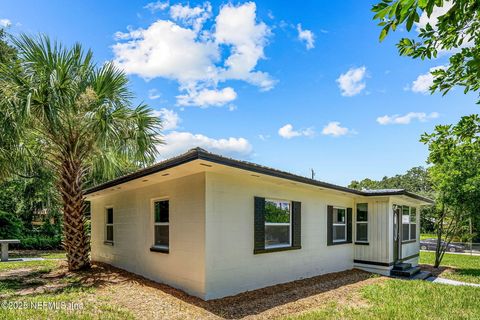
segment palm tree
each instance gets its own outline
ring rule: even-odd
[[[0,63],[0,174],[31,171],[40,166],[47,166],[54,172],[63,207],[64,246],[67,252],[69,270],[78,270],[90,267],[90,245],[84,222],[84,210],[85,204],[83,190],[88,177],[112,178],[121,173],[121,169],[133,165],[140,167],[152,163],[157,153],[156,144],[161,143],[159,132],[162,122],[143,104],[131,109],[133,96],[128,87],[128,80],[125,74],[111,63],[98,66],[93,63],[91,50],[85,52],[78,43],[69,48],[50,40],[47,36],[31,37],[23,35],[11,41],[18,53],[18,60],[12,64]]]

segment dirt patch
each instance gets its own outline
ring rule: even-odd
[[[369,273],[358,270],[353,270],[329,274],[256,290],[217,300],[205,301],[168,286],[160,284],[115,268],[105,265],[101,265],[106,271],[96,274],[103,284],[102,293],[128,309],[138,318],[199,319],[237,319],[241,318],[252,319],[271,319],[303,312],[322,306],[335,301],[351,307],[364,307],[368,304],[359,297],[359,289],[365,285],[380,282],[386,279],[382,277],[374,277]],[[112,276],[115,281],[111,280]]]
[[[432,265],[426,264],[421,264],[420,266],[423,271],[427,271],[431,272],[433,276],[437,277],[442,275],[443,274],[453,273],[455,272],[455,268],[448,267],[442,266],[438,266],[440,267],[436,268]]]
[[[73,273],[68,271],[65,262],[50,272],[33,276],[25,274],[26,270],[16,270],[15,278],[21,280],[21,285],[12,294],[22,296],[39,293],[61,291],[71,285],[94,289],[93,294],[85,295],[85,303],[96,305],[104,303],[113,304],[128,309],[137,319],[272,319],[288,315],[303,313],[335,302],[345,306],[359,308],[368,306],[367,302],[361,299],[359,289],[365,285],[385,281],[385,277],[372,277],[372,274],[358,270],[353,270],[329,274],[278,285],[239,294],[235,296],[209,301],[205,301],[163,284],[157,283],[141,277],[105,264],[94,263],[91,270]]]

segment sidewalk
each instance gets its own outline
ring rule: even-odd
[[[467,286],[480,287],[480,284],[477,284],[464,282],[453,280],[448,279],[439,277],[435,277],[433,276],[426,279],[426,281],[429,281],[434,283],[438,283],[451,285],[458,286]]]

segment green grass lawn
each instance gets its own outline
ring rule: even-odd
[[[21,262],[23,261],[15,262],[1,262],[0,265],[0,272],[11,270],[26,268],[43,269],[49,271],[56,267],[58,263],[58,261],[54,260],[41,260],[37,261],[29,261]]]
[[[61,260],[44,260],[38,261],[0,263],[0,303],[0,319],[129,319],[135,318],[132,309],[116,302],[118,295],[106,295],[96,286],[83,281],[85,274],[79,273],[68,273],[65,268],[66,262]],[[480,287],[453,286],[423,281],[410,281],[382,278],[354,289],[349,293],[352,297],[338,296],[329,303],[319,304],[317,309],[285,318],[293,320],[330,319],[357,319],[361,320],[386,319],[480,319]],[[454,268],[454,272],[444,272],[445,276],[457,280],[480,283],[480,257],[455,254],[445,254],[444,264]],[[420,263],[433,264],[434,253],[430,252],[420,252]],[[77,309],[61,309],[53,310],[47,306],[54,301],[58,307],[62,303],[68,305],[74,302]],[[7,303],[21,302],[23,306],[33,306],[38,302],[42,302],[44,307],[15,309]],[[165,308],[172,307],[165,304]],[[46,291],[42,289],[48,287]]]
[[[356,319],[360,320],[385,319],[480,319],[480,288],[461,286],[456,287],[447,285],[437,284],[425,281],[409,281],[389,279],[382,283],[365,286],[359,290],[363,304],[356,306],[346,306],[340,303],[332,303],[323,308],[296,316],[285,318],[299,320],[328,319]]]
[[[434,239],[438,238],[437,237],[437,235],[435,234],[424,233],[420,234],[420,240],[431,239],[433,238]]]
[[[65,251],[57,250],[44,250],[46,251],[38,250],[22,250],[18,251],[15,251],[10,254],[10,258],[19,258],[40,257],[46,259],[65,259],[66,255]]]
[[[47,319],[51,320],[66,319],[134,319],[133,315],[126,309],[105,298],[96,296],[96,288],[82,284],[78,275],[63,276],[58,279],[42,276],[58,269],[64,261],[58,260],[42,260],[40,261],[16,262],[6,262],[0,263],[0,276],[6,276],[0,279],[0,319],[10,320],[25,319]],[[48,291],[34,291],[46,285],[51,286]],[[16,271],[20,272],[12,275],[6,273]],[[24,269],[25,273],[19,273]],[[53,290],[52,286],[57,286]],[[30,291],[25,294],[25,290]]]
[[[449,279],[467,282],[480,284],[480,256],[476,256],[461,254],[454,254],[446,253],[442,259],[441,266],[453,268],[454,270],[443,272],[441,276]],[[420,254],[420,263],[434,265],[435,253],[433,252],[426,252],[422,251]]]

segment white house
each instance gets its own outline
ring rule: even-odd
[[[420,207],[433,201],[400,189],[388,190],[360,191],[314,180],[247,162],[234,160],[197,148],[179,156],[86,190],[87,200],[91,201],[91,236],[92,260],[107,263],[156,281],[168,284],[206,300],[223,297],[267,286],[328,273],[357,268],[388,275],[394,267],[407,274],[415,274],[419,251]]]

